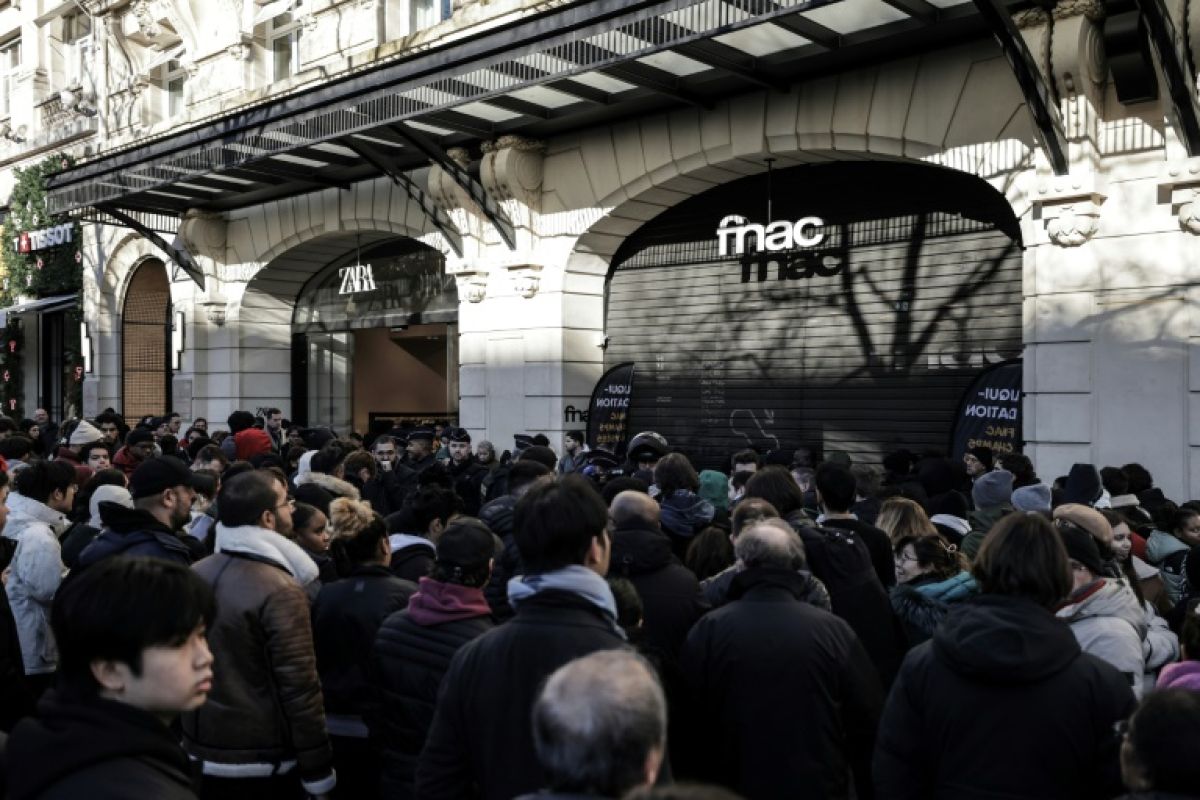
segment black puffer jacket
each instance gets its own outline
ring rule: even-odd
[[[397,612],[388,617],[379,629],[373,657],[373,674],[380,701],[377,711],[366,716],[372,739],[381,750],[381,796],[400,799],[412,797],[417,760],[432,723],[438,692],[451,660],[461,647],[495,627],[488,613],[466,616],[471,611],[454,602],[455,597],[473,591],[424,578],[421,583],[422,606],[435,605],[442,607],[443,613],[412,614],[410,610]]]
[[[102,502],[99,506],[101,518],[105,526],[100,535],[84,548],[77,561],[77,568],[83,569],[103,559],[117,555],[136,556],[149,556],[177,562],[187,566],[193,562],[192,551],[177,534],[145,510],[128,508],[118,503]]]
[[[1084,800],[1114,796],[1121,791],[1118,764],[1119,738],[1112,726],[1132,713],[1136,702],[1126,679],[1112,666],[1082,651],[1068,625],[1029,600],[995,595],[981,595],[954,606],[931,640],[910,651],[890,693],[879,729],[873,768],[877,799],[886,800]]]
[[[637,590],[643,605],[645,634],[649,644],[657,646],[673,657],[677,656],[693,624],[708,609],[693,573],[681,564],[672,552],[671,541],[659,530],[630,528],[613,531],[609,577],[627,577]]]
[[[753,568],[738,574],[731,591],[731,602],[702,618],[688,636],[681,663],[693,695],[692,756],[696,762],[687,766],[695,776],[733,788],[747,798],[870,798],[870,753],[883,697],[877,674],[857,637],[844,621],[801,600],[805,589],[801,577],[790,570]],[[851,795],[851,772],[857,777],[857,795]]]
[[[9,796],[12,800],[126,800],[130,798],[154,798],[158,800],[194,800],[188,759],[173,733],[153,715],[132,706],[102,699],[67,703],[52,690],[40,701],[38,717],[26,719],[17,726],[9,740],[7,753]]]
[[[458,800],[478,796],[493,800],[507,800],[546,785],[533,746],[531,710],[543,682],[554,670],[573,659],[600,650],[626,647],[625,641],[602,612],[583,597],[567,592],[546,590],[520,603],[514,619],[467,644],[455,656],[445,678],[428,739],[419,759],[416,783],[417,795],[425,800]]]
[[[345,578],[322,587],[312,608],[314,646],[327,714],[362,716],[374,705],[375,695],[368,676],[376,636],[382,622],[391,614],[405,607],[417,588],[416,584],[396,577],[384,565],[358,566]]]
[[[479,517],[502,542],[503,546],[495,561],[491,577],[485,589],[485,595],[497,621],[501,622],[511,618],[514,614],[507,597],[507,583],[513,577],[522,574],[523,569],[518,548],[512,535],[513,525],[513,516],[517,498],[506,495],[484,505],[480,512]]]

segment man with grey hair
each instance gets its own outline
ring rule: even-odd
[[[689,634],[680,662],[694,702],[689,710],[705,723],[682,726],[696,735],[682,750],[696,759],[688,774],[735,789],[746,797],[820,797],[829,799],[870,796],[870,759],[883,696],[877,672],[851,627],[841,619],[802,600],[804,588],[799,571],[805,564],[805,547],[790,527],[767,520],[748,526],[738,538],[734,550],[743,568],[731,583],[727,604],[700,619]]]
[[[667,716],[665,695],[651,667],[643,658],[628,650],[599,651],[567,663],[550,675],[533,709],[533,736],[538,759],[544,771],[550,792],[524,796],[541,800],[581,796],[615,798],[624,796],[631,789],[654,784],[665,755]]]

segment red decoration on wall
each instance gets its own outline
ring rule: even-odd
[[[77,263],[81,263],[83,259],[83,257],[81,251],[76,251],[74,258]]]
[[[17,348],[17,341],[14,339],[8,341],[8,349],[10,353],[15,353]]]
[[[44,264],[43,259],[39,257],[36,262],[36,267],[39,271],[43,268]]]
[[[9,404],[10,410],[15,410],[17,405],[17,399],[13,398],[9,400]]]
[[[3,381],[6,383],[10,381],[11,376],[9,370],[3,370]]]

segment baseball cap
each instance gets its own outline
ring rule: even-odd
[[[154,495],[176,486],[195,487],[193,473],[180,459],[172,457],[155,457],[146,460],[136,468],[130,477],[129,488],[132,498],[137,499]]]
[[[436,556],[438,564],[461,567],[465,572],[474,571],[484,566],[495,554],[495,538],[485,524],[475,519],[460,519],[448,525],[439,538],[436,547]]]

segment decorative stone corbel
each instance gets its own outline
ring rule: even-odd
[[[543,174],[544,155],[546,147],[543,142],[512,135],[508,135],[482,145],[483,156],[480,166],[480,180],[486,191],[504,210],[512,222],[517,234],[517,250],[532,252],[536,246]]]
[[[1107,198],[1107,188],[1103,178],[1096,174],[1041,177],[1033,202],[1040,215],[1050,240],[1060,247],[1077,247],[1091,239],[1099,229],[1100,208]]]
[[[318,23],[315,14],[310,13],[299,17],[298,21],[303,29],[307,32],[311,32],[315,30]]]
[[[534,297],[539,292],[542,264],[521,264],[507,267],[512,280],[514,289],[518,294],[527,299]]]
[[[1160,187],[1164,193],[1169,193],[1172,213],[1176,214],[1182,231],[1200,236],[1200,158],[1194,158],[1183,162],[1171,163],[1164,168],[1164,173],[1159,182]]]
[[[482,302],[486,296],[488,278],[490,270],[483,261],[463,261],[455,263],[447,260],[446,267],[446,272],[455,278],[459,297],[464,299],[473,304]]]

